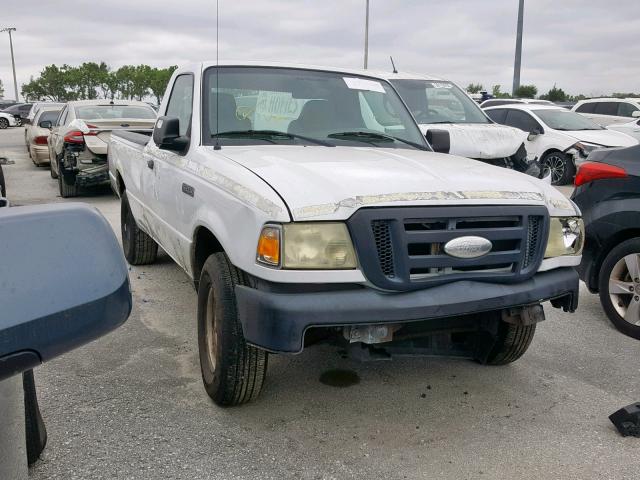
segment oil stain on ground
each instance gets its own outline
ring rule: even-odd
[[[334,369],[323,372],[320,376],[319,381],[324,384],[335,387],[342,388],[350,387],[359,383],[360,379],[356,372],[350,370],[338,369]]]

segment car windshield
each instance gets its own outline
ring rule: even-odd
[[[203,116],[203,143],[207,145],[296,144],[327,146],[369,146],[393,148],[412,148],[429,149],[417,126],[395,91],[387,82],[367,77],[333,72],[283,68],[255,67],[219,67],[218,76],[214,67],[206,70],[204,75]]]
[[[592,130],[601,130],[604,128],[586,117],[574,112],[563,109],[538,109],[540,110],[532,110],[543,122],[551,128],[556,130],[567,131]]]
[[[76,116],[78,119],[89,120],[129,119],[156,119],[156,113],[151,107],[134,105],[90,105],[88,106],[79,106],[75,107]]]
[[[411,80],[390,80],[411,111],[419,124],[456,123],[476,123],[486,124],[491,123],[476,102],[471,99],[459,88],[455,84],[445,81]]]

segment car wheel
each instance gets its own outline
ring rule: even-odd
[[[6,199],[6,187],[4,175],[1,164],[0,166],[0,197],[5,197]]]
[[[541,162],[544,170],[543,176],[547,176],[550,172],[553,185],[565,185],[572,182],[573,178],[575,175],[575,167],[571,158],[565,154],[560,152],[551,152],[544,156]]]
[[[123,250],[126,259],[132,265],[142,265],[154,263],[157,256],[158,244],[147,234],[138,227],[129,205],[127,197],[124,191],[121,197],[121,231]]]
[[[610,320],[619,331],[633,338],[640,339],[640,238],[635,238],[624,242],[617,246],[606,256],[599,273],[599,290],[600,300],[604,310]]]
[[[234,286],[247,284],[247,279],[245,273],[234,267],[224,253],[214,253],[206,260],[201,273],[198,289],[198,305],[197,312],[199,353],[202,377],[206,392],[218,406],[231,406],[243,404],[257,398],[262,388],[267,370],[268,356],[267,352],[247,344],[244,338],[238,315]]]
[[[536,324],[526,325],[517,325],[498,320],[498,324],[497,335],[489,345],[488,353],[486,348],[481,348],[481,354],[476,356],[476,360],[480,363],[487,365],[505,365],[514,362],[524,355],[531,343],[535,333],[536,328]]]
[[[0,118],[0,129],[5,129],[9,127],[9,121],[5,118]]]
[[[24,409],[25,407],[25,430],[27,457],[28,464],[31,465],[37,461],[45,447],[47,442],[47,431],[39,408],[34,377],[33,370],[29,370],[23,373]]]
[[[68,198],[77,196],[77,188],[75,175],[69,175],[59,174],[58,179],[59,189],[61,197]]]

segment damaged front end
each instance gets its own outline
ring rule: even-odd
[[[515,153],[509,157],[499,158],[490,158],[492,159],[483,158],[475,159],[492,165],[515,170],[537,178],[543,178],[543,169],[540,163],[537,159],[529,159],[527,153],[524,142]]]

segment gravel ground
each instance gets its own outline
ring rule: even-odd
[[[129,321],[114,333],[36,369],[42,411],[48,427],[49,443],[40,461],[29,471],[32,479],[278,479],[285,478],[318,479],[382,478],[389,479],[593,479],[630,479],[638,477],[640,439],[620,437],[606,417],[612,412],[640,398],[640,343],[615,332],[602,313],[597,297],[582,289],[579,311],[572,316],[547,307],[547,319],[539,328],[529,352],[514,365],[492,368],[465,361],[421,358],[364,364],[341,358],[333,347],[314,347],[297,356],[271,356],[267,383],[258,402],[239,408],[221,409],[214,406],[202,389],[197,356],[195,313],[196,296],[187,276],[164,254],[155,265],[130,268],[135,307]],[[8,156],[16,164],[4,167],[10,200],[21,205],[63,201],[47,169],[33,166],[23,145],[23,129],[0,130],[0,156]],[[119,234],[119,201],[106,189],[78,199],[99,208]],[[346,389],[327,386],[318,381],[321,374],[331,368],[345,368],[357,372],[360,382]]]

